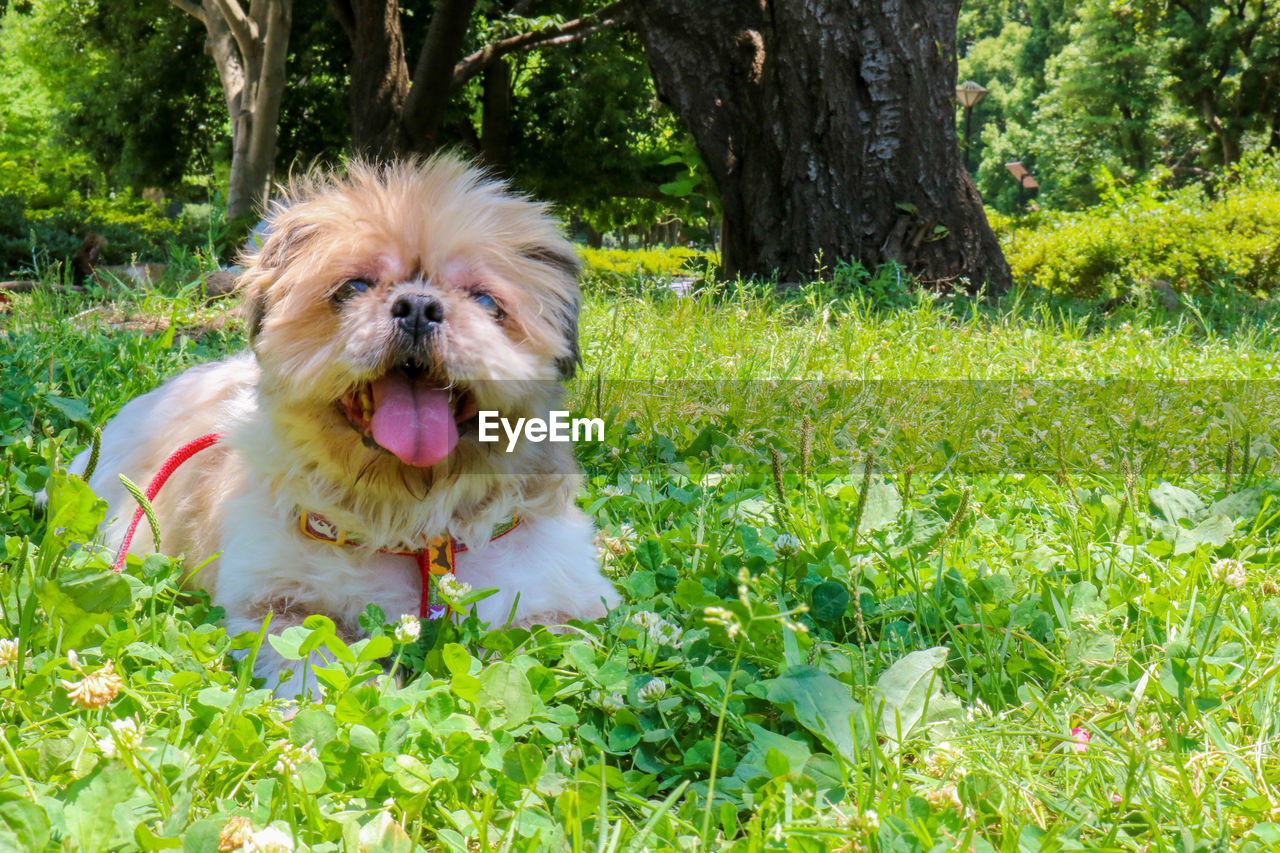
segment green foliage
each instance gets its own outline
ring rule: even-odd
[[[987,202],[1008,213],[1018,204],[1017,185],[1003,167],[1008,161],[1021,160],[1041,182],[1040,205],[1072,209],[1098,201],[1100,189],[1092,180],[1101,167],[1128,180],[1138,180],[1163,167],[1180,184],[1201,180],[1210,173],[1220,180],[1244,154],[1276,148],[1275,103],[1280,60],[1274,10],[1261,2],[1156,4],[1139,0],[1036,0],[1023,4],[986,0],[966,5],[960,20],[960,79],[973,78],[992,92],[974,111],[976,180]]]
[[[58,266],[75,256],[92,233],[102,239],[100,262],[110,264],[122,264],[136,260],[156,260],[167,256],[172,246],[182,235],[188,244],[195,244],[201,234],[193,229],[184,229],[181,221],[166,217],[154,204],[136,199],[81,198],[73,195],[58,206],[43,208],[30,206],[25,199],[12,195],[0,195],[0,273],[24,271],[38,273],[45,269]]]
[[[49,94],[47,119],[58,146],[91,159],[107,188],[177,187],[188,171],[210,168],[211,128],[217,128],[226,120],[212,64],[203,54],[205,35],[203,24],[163,0],[107,5],[94,0],[37,0],[12,7],[0,28],[0,47],[24,67],[31,83]]]
[[[1237,291],[1244,294],[1273,293],[1280,279],[1280,257],[1274,249],[1280,241],[1280,197],[1273,189],[1280,167],[1274,159],[1258,158],[1214,199],[1198,186],[1166,192],[1158,175],[1132,188],[1122,188],[1103,170],[1095,182],[1105,196],[1102,205],[1075,213],[1043,213],[1016,220],[992,217],[1016,279],[1056,292],[1087,298],[1143,292],[1159,279],[1168,282],[1176,291]]]
[[[164,258],[174,243],[191,248],[208,246],[210,217],[178,216],[124,188],[116,192],[100,168],[105,164],[112,171],[130,157],[146,158],[139,148],[132,155],[122,149],[125,143],[104,130],[79,135],[84,145],[68,145],[68,122],[89,121],[96,107],[89,103],[68,113],[59,112],[70,93],[89,91],[84,87],[120,85],[105,79],[106,69],[116,65],[97,53],[76,48],[96,26],[125,26],[120,20],[109,24],[83,2],[51,2],[8,11],[0,28],[0,275],[21,272],[36,275],[65,263],[84,246],[90,232],[102,239],[100,262],[116,264]],[[122,117],[111,114],[132,130],[161,120],[127,113]],[[114,167],[101,160],[93,145],[100,142],[116,158]],[[152,133],[151,142],[171,153],[176,147],[174,137],[163,135],[163,146]],[[149,166],[138,166],[152,176],[140,185],[153,186],[164,174],[151,174]],[[132,15],[143,13],[134,9],[121,15],[124,22],[133,21]],[[143,98],[132,106],[142,110],[148,102]],[[64,31],[70,41],[63,43],[55,35]],[[64,49],[82,59],[73,64]]]
[[[718,262],[714,255],[705,251],[676,246],[634,250],[579,248],[578,252],[583,264],[584,285],[624,286],[636,280],[655,279],[668,279],[678,276],[698,276],[706,273],[709,266]]]

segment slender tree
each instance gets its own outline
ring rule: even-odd
[[[961,164],[955,129],[956,26],[960,0],[856,0],[835,4],[821,0],[637,0],[633,15],[659,90],[688,124],[719,189],[724,216],[723,257],[726,274],[769,275],[776,270],[786,279],[805,277],[838,258],[855,258],[867,264],[896,260],[934,284],[1003,291],[1010,283],[1009,269],[985,217],[979,195]]]
[[[228,197],[228,218],[234,220],[252,217],[266,198],[275,158],[281,100],[285,85],[285,71],[292,12],[292,0],[251,0],[247,9],[237,0],[170,0],[175,6],[200,20],[207,31],[206,50],[215,61],[232,127],[232,155]]]

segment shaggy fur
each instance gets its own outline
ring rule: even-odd
[[[451,157],[390,165],[352,164],[343,177],[315,175],[296,181],[271,211],[269,234],[260,249],[246,257],[241,285],[250,321],[251,351],[192,369],[127,404],[104,430],[100,462],[90,485],[110,503],[107,542],[118,545],[134,508],[117,475],[145,484],[173,451],[196,436],[217,431],[226,438],[182,467],[154,501],[166,553],[184,552],[200,583],[225,610],[228,631],[256,630],[271,611],[273,632],[321,612],[354,636],[358,616],[371,601],[392,617],[416,610],[421,583],[413,559],[378,553],[447,533],[470,547],[455,560],[459,581],[501,591],[480,603],[480,617],[501,625],[513,611],[516,624],[599,617],[618,597],[598,571],[590,521],[572,504],[580,479],[567,444],[520,442],[512,454],[502,445],[478,442],[471,412],[496,409],[506,417],[545,417],[561,401],[560,383],[578,361],[576,257],[543,206],[523,199]],[[411,465],[374,443],[359,413],[359,391],[399,366],[453,395],[460,439],[446,458],[426,468]],[[396,301],[407,294],[433,299],[444,317],[432,335],[409,342],[393,315]],[[363,546],[341,547],[308,539],[299,532],[299,510],[320,513]],[[285,663],[264,647],[256,669],[272,683]],[[490,543],[492,529],[515,514],[522,522],[512,533]],[[135,552],[155,549],[144,524],[135,538]],[[281,684],[280,694],[296,693],[300,678]]]

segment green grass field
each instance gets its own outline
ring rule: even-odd
[[[400,614],[369,614],[370,639],[345,648],[322,620],[276,641],[289,654],[319,643],[329,649],[328,697],[289,716],[228,652],[261,644],[261,636],[226,637],[205,596],[179,592],[181,560],[150,556],[116,577],[90,548],[99,508],[80,482],[54,473],[123,402],[184,367],[240,347],[242,329],[226,301],[206,305],[172,281],[153,293],[15,296],[0,320],[0,560],[0,722],[4,723],[0,850],[215,850],[234,833],[276,829],[281,849],[324,851],[656,850],[835,851],[1270,850],[1280,846],[1280,578],[1275,569],[1280,520],[1276,463],[1276,310],[1267,302],[1188,302],[1173,316],[1138,306],[1104,317],[1077,303],[1014,296],[995,304],[895,295],[893,311],[817,286],[786,295],[707,289],[681,300],[639,282],[592,289],[583,308],[584,366],[571,392],[576,409],[607,419],[606,441],[578,448],[588,481],[580,503],[596,518],[606,568],[627,601],[603,622],[563,634],[491,631],[469,620],[400,644],[391,626]],[[112,660],[120,692],[102,708],[82,708],[68,692]],[[417,677],[401,688],[376,676],[386,656]],[[49,482],[50,517],[34,516],[31,496]]]

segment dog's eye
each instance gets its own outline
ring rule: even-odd
[[[343,302],[351,298],[360,293],[366,292],[370,289],[371,285],[367,280],[359,279],[349,279],[341,284],[335,291],[332,298],[336,302]]]
[[[477,291],[471,294],[471,298],[481,307],[492,315],[500,317],[503,313],[500,307],[494,298],[487,293],[481,291]]]

